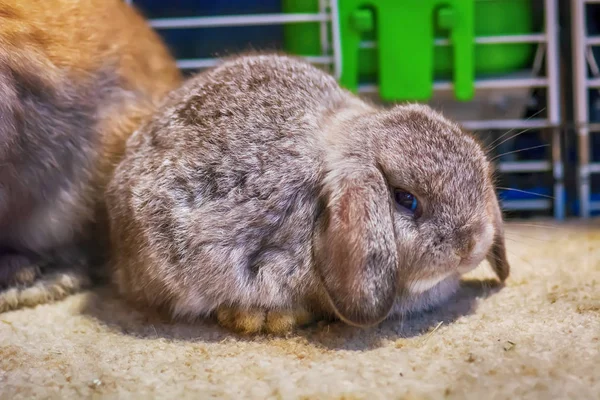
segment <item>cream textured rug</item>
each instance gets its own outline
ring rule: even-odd
[[[458,295],[443,309],[400,322],[388,322],[379,328],[364,331],[335,324],[315,326],[286,338],[265,338],[245,339],[232,336],[209,323],[190,325],[169,324],[135,312],[113,298],[106,289],[78,295],[56,304],[0,314],[0,399],[61,398],[151,398],[170,399],[193,398],[266,399],[436,399],[440,398],[505,399],[600,399],[600,220],[587,224],[572,222],[561,225],[546,221],[510,223],[507,234],[513,270],[504,288],[495,285],[486,266],[479,268],[464,284]]]

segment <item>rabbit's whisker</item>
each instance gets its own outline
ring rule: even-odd
[[[514,191],[518,192],[547,198],[551,199],[555,199],[553,196],[541,194],[529,191],[518,189],[514,188],[504,187],[497,186],[498,189],[505,190]]]
[[[527,239],[535,240],[547,243],[555,242],[555,240],[546,239],[542,238],[524,235],[518,234],[513,233],[515,232],[510,232],[510,236],[506,232],[504,237],[509,238],[514,240]],[[516,236],[516,238],[511,237],[512,236]]]
[[[510,154],[518,153],[521,152],[534,149],[548,147],[551,145],[549,144],[542,144],[544,145],[539,145],[525,148],[517,150],[506,152],[498,155],[490,159],[490,161],[493,161],[503,156]]]
[[[520,223],[514,222],[510,222],[510,225],[520,226],[533,227],[548,229],[553,229],[557,230],[562,228],[559,227],[550,225],[538,224]]]
[[[488,148],[486,151],[486,155],[487,153],[488,155],[495,149],[499,146],[510,140],[515,138],[533,129],[534,128],[527,128],[507,138],[493,146]]]
[[[507,248],[506,252],[516,257],[520,260],[526,263],[533,268],[534,268],[533,264],[522,257],[523,256],[513,251],[509,251]]]
[[[492,146],[500,140],[502,139],[515,130],[515,128],[513,128],[508,131],[500,136],[489,144],[489,146]],[[547,109],[545,107],[543,108],[526,119],[526,121],[527,121],[535,117]],[[515,136],[515,137],[521,134],[526,132],[533,128],[529,128],[522,131]],[[502,142],[490,149],[488,150],[490,151],[492,150],[503,143],[505,142]],[[509,140],[510,138],[506,139]]]

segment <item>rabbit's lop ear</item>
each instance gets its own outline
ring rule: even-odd
[[[492,208],[494,229],[495,232],[492,246],[487,256],[487,260],[500,280],[505,281],[508,277],[510,273],[510,265],[506,253],[504,233],[504,224],[500,207],[496,195],[493,193],[491,208]]]
[[[382,175],[377,168],[363,169],[358,170],[351,167],[342,171],[332,171],[327,175],[324,185],[324,195],[327,203],[316,242],[315,252],[318,272],[333,307],[340,318],[351,325],[362,326],[374,325],[386,318],[392,307],[396,296],[397,286],[397,254],[389,191]]]

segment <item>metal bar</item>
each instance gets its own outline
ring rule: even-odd
[[[561,220],[565,219],[565,197],[564,174],[564,167],[562,158],[561,135],[562,130],[558,127],[551,128],[552,134],[552,143],[551,147],[552,155],[552,170],[554,182],[554,215],[556,219]]]
[[[331,65],[334,61],[334,57],[332,56],[300,56],[302,57],[307,61],[310,63],[314,64],[325,65]]]
[[[542,70],[543,69],[546,51],[546,47],[548,47],[544,44],[539,44],[537,47],[532,67],[532,75],[534,76],[538,76]]]
[[[210,58],[206,59],[177,59],[177,66],[181,69],[187,70],[192,69],[203,69],[212,67],[217,65],[221,62],[219,59]]]
[[[483,79],[475,82],[476,89],[520,88],[543,87],[547,85],[547,80],[544,78],[526,78],[520,79],[500,78],[498,79]],[[217,65],[220,61],[216,58],[200,58],[198,59],[178,59],[179,68],[186,69],[208,68]],[[305,56],[304,58],[308,61],[315,64],[330,64],[334,62],[334,57],[330,56]],[[364,93],[376,93],[378,89],[377,85],[364,84],[359,86],[359,92]],[[452,82],[437,82],[433,85],[435,90],[452,90]]]
[[[546,41],[546,36],[543,34],[530,34],[526,35],[509,35],[489,36],[475,37],[475,44],[500,44],[523,43],[542,43]],[[447,46],[451,45],[451,41],[446,38],[437,38],[434,42],[435,45],[440,46]],[[377,47],[377,41],[362,41],[360,47],[365,49]]]
[[[525,88],[544,87],[548,86],[548,80],[545,78],[499,78],[495,79],[488,78],[484,79],[475,80],[475,89],[498,89],[521,88]],[[375,84],[363,84],[359,86],[359,93],[378,93],[378,86]],[[434,90],[452,90],[454,84],[450,81],[439,81],[434,83]]]
[[[579,199],[580,203],[580,216],[587,219],[590,215],[589,148],[589,131],[587,125],[589,117],[588,112],[588,104],[587,67],[585,53],[586,48],[585,43],[586,34],[585,11],[585,3],[581,0],[571,0],[572,49],[574,92],[575,122],[577,127],[578,141],[579,145],[578,166]]]
[[[321,50],[321,54],[328,54],[330,51],[329,39],[328,34],[328,25],[327,21],[321,21],[319,25],[320,40]],[[326,14],[327,0],[319,0],[319,14]]]
[[[501,208],[505,210],[516,210],[520,211],[527,210],[547,210],[551,208],[552,204],[551,200],[537,199],[530,200],[501,200]]]
[[[475,37],[475,44],[499,44],[504,43],[508,44],[513,43],[542,43],[547,41],[547,37],[543,34],[525,34],[521,35],[507,35],[487,36]]]
[[[548,80],[547,95],[547,115],[550,125],[555,127],[552,131],[552,156],[554,187],[554,214],[555,218],[560,220],[564,219],[564,201],[563,164],[561,152],[561,139],[560,130],[556,127],[561,123],[560,96],[560,77],[558,69],[560,62],[559,54],[558,15],[558,4],[557,0],[545,0],[545,22],[544,26],[546,41],[546,75]]]
[[[487,36],[475,37],[475,44],[500,44],[523,43],[542,43],[547,40],[545,35],[541,34],[528,34],[524,35],[509,35]],[[439,38],[434,41],[435,45],[442,46],[446,46],[451,45],[451,41],[446,38]]]
[[[547,45],[546,54],[546,70],[548,82],[548,117],[552,125],[558,125],[561,121],[560,98],[560,77],[558,69],[560,62],[559,53],[558,18],[557,14],[558,4],[557,0],[545,0],[545,32]]]
[[[589,207],[591,212],[592,211],[599,211],[600,209],[600,201],[591,201]]]
[[[596,77],[600,76],[600,68],[596,62],[594,53],[592,48],[586,46],[585,52],[586,56],[586,61],[590,69],[590,72],[592,76]]]
[[[338,0],[330,0],[331,23],[332,35],[332,45],[334,61],[334,76],[338,81],[341,77],[343,65],[341,43],[341,35],[339,23],[339,15]]]
[[[216,58],[199,58],[197,59],[181,59],[177,60],[177,66],[181,69],[201,69],[213,67],[220,64],[222,61],[222,59]],[[309,62],[315,64],[319,64],[328,65],[333,62],[333,57],[329,56],[304,56],[303,58]]]
[[[590,174],[595,173],[600,173],[600,163],[596,163],[598,162],[594,163],[590,163],[588,166],[588,170]]]
[[[555,218],[559,220],[564,220],[566,213],[566,195],[565,197],[566,191],[563,181],[555,182],[554,193],[554,208],[555,206],[554,212]]]
[[[586,40],[586,44],[589,46],[596,46],[600,45],[600,36],[593,36],[589,37],[589,35]]]
[[[475,89],[494,89],[517,88],[523,88],[546,87],[548,86],[548,79],[544,78],[499,78],[495,79],[489,78],[484,79],[475,80]],[[443,81],[441,82],[434,82],[434,90],[453,90],[453,83],[450,81]]]
[[[467,121],[462,121],[460,122],[466,129],[475,131],[480,130],[498,130],[521,129],[539,129],[548,127],[548,121],[544,119],[531,119],[527,120],[523,119],[507,119],[505,120],[489,120]]]
[[[590,88],[600,88],[600,78],[595,78],[591,79],[587,79],[587,87]],[[586,85],[585,82],[584,85]],[[584,60],[585,62],[585,59]]]
[[[329,21],[331,17],[327,14],[319,13],[312,14],[306,13],[304,14],[298,13],[296,14],[262,14],[250,15],[228,16],[206,17],[169,18],[153,19],[149,21],[151,26],[158,29],[204,28],[242,26],[267,25],[273,25],[289,23],[299,23]]]
[[[512,173],[519,172],[517,173],[532,172],[546,172],[552,170],[552,164],[548,161],[522,161],[520,162],[501,162],[496,165],[497,171],[503,173]]]

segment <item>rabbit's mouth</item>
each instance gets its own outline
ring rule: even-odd
[[[425,278],[421,279],[417,279],[411,282],[407,287],[409,292],[414,295],[423,293],[429,290],[437,285],[453,273],[449,272],[448,273],[437,275],[439,276]]]
[[[456,269],[459,274],[463,275],[475,269],[483,262],[491,247],[494,239],[494,234],[495,232],[493,224],[490,223],[485,225],[476,237],[475,244],[471,252],[468,256],[461,259]]]
[[[477,251],[469,257],[461,260],[461,261],[457,267],[457,272],[461,275],[468,273],[475,269],[483,262],[485,258],[485,254],[481,251]],[[477,247],[482,247],[481,245]]]
[[[458,272],[462,275],[470,272],[479,266],[483,259],[480,260],[467,262],[462,262],[458,267]]]
[[[390,315],[391,316],[405,315],[409,313],[413,313],[428,310],[436,307],[440,304],[444,302],[454,294],[459,287],[460,276],[455,272],[450,272],[446,274],[440,274],[434,278],[418,279],[405,286],[405,291],[400,295],[395,303]]]

